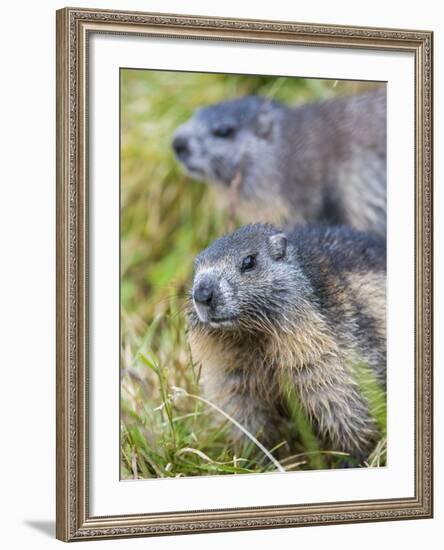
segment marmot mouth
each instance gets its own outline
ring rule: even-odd
[[[192,164],[184,163],[185,166],[190,176],[196,175],[194,176],[205,176],[205,171],[201,168],[197,166]]]
[[[207,322],[211,327],[216,328],[223,326],[232,326],[236,320],[236,317],[232,316],[233,317],[210,317]]]

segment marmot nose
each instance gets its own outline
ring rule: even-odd
[[[210,306],[213,300],[214,296],[214,288],[213,284],[209,281],[204,280],[200,281],[194,289],[193,296],[195,301],[203,305]]]
[[[172,142],[172,146],[178,158],[182,160],[186,159],[189,156],[190,152],[188,140],[186,137],[182,136],[176,136]]]

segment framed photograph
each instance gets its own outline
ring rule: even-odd
[[[57,537],[63,541],[423,518],[432,517],[432,32],[64,8],[57,13]]]

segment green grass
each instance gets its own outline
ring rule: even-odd
[[[173,156],[170,145],[174,129],[189,117],[197,106],[244,94],[268,95],[291,104],[330,97],[343,93],[353,93],[369,85],[318,80],[122,70],[121,81],[121,477],[127,479],[276,471],[276,467],[251,439],[235,455],[227,442],[231,421],[203,400],[199,386],[199,369],[192,361],[187,340],[183,308],[191,273],[194,256],[212,241],[230,228],[229,216],[217,204],[211,188],[184,176]],[[344,457],[320,445],[295,400],[290,400],[295,429],[295,442],[290,450],[284,441],[279,448],[268,450],[278,457],[281,467],[288,470],[338,467]],[[369,460],[370,467],[385,464],[385,444],[383,439]],[[380,402],[385,400],[382,392],[376,391],[376,411],[381,417]]]

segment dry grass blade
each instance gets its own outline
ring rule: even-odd
[[[215,404],[204,398],[196,395],[190,394],[181,388],[173,387],[173,390],[176,392],[176,396],[185,396],[199,401],[207,405],[212,408],[228,420],[248,437],[274,465],[278,471],[285,472],[285,470],[282,466],[258,439],[235,419]]]

